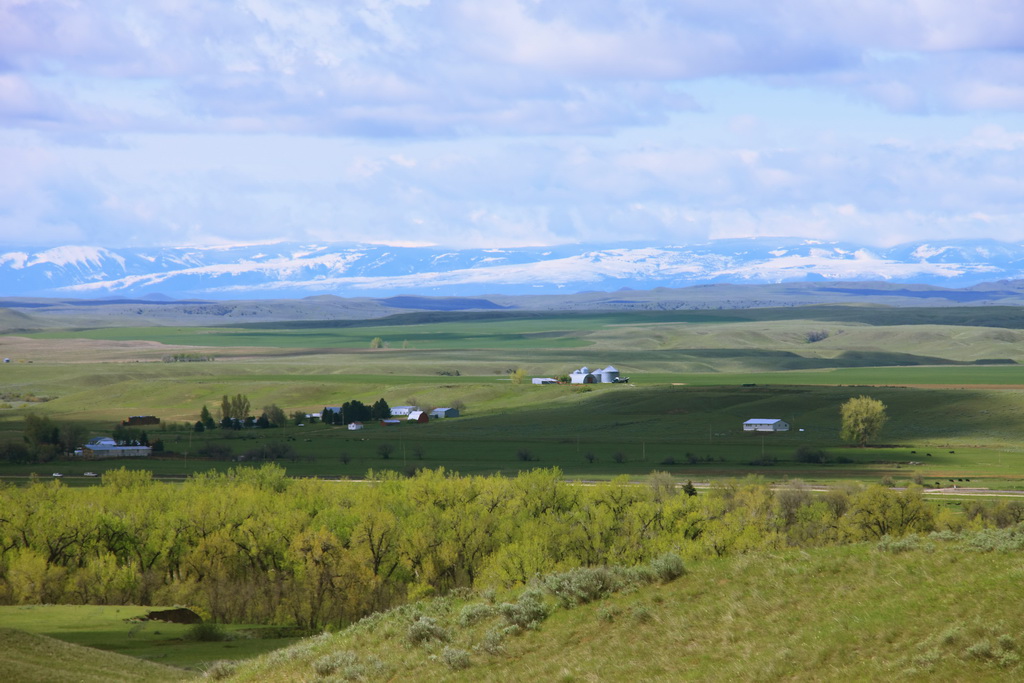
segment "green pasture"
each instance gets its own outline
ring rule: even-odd
[[[219,626],[227,636],[226,640],[214,642],[199,642],[188,639],[190,626],[140,618],[156,608],[139,606],[63,605],[16,605],[0,607],[0,622],[7,628],[55,638],[66,642],[121,654],[170,666],[197,671],[220,659],[247,659],[283,647],[297,640],[297,636],[281,637],[272,627],[232,624]]]
[[[8,465],[1,471],[7,476],[64,474],[67,485],[96,482],[76,476],[113,467],[146,468],[163,477],[185,476],[194,472],[262,462],[261,449],[276,444],[288,445],[291,455],[280,463],[294,476],[362,478],[369,469],[409,472],[421,468],[445,468],[466,474],[513,473],[528,468],[557,466],[574,479],[607,479],[621,474],[642,475],[658,469],[694,481],[759,474],[776,481],[794,477],[811,482],[892,478],[901,483],[919,478],[927,485],[965,485],[1012,488],[1024,485],[1024,391],[808,385],[670,385],[593,387],[512,385],[507,383],[348,385],[363,392],[389,385],[395,390],[383,396],[394,406],[414,397],[426,402],[438,397],[473,396],[463,417],[385,427],[371,422],[361,431],[321,424],[257,430],[191,432],[181,422],[147,428],[149,440],[162,439],[167,453],[142,460],[64,461],[47,465]],[[839,440],[839,407],[846,399],[866,393],[887,403],[890,420],[877,446],[853,448]],[[794,426],[790,432],[765,434],[744,433],[742,422],[754,416],[782,418]],[[819,449],[826,453],[825,464],[797,463],[796,454],[799,448]],[[201,455],[208,444],[227,446],[231,457],[213,461]],[[20,421],[10,418],[1,423],[11,439],[17,437]],[[110,422],[87,422],[94,435],[110,434]],[[346,395],[339,393],[325,405],[341,403]],[[41,405],[55,418],[61,414],[50,410],[54,401]],[[130,414],[159,414],[155,409]],[[280,402],[289,412],[294,404]]]
[[[3,476],[77,474],[112,467],[146,467],[159,475],[182,476],[200,469],[233,467],[238,462],[206,460],[199,455],[208,441],[229,446],[231,457],[250,462],[263,444],[282,442],[292,449],[286,468],[296,476],[362,477],[368,469],[444,467],[466,473],[515,472],[525,468],[559,466],[571,477],[596,479],[661,470],[696,480],[759,473],[773,479],[796,477],[814,481],[890,478],[945,482],[967,478],[995,487],[1024,485],[1024,392],[1022,317],[1016,309],[888,309],[883,307],[833,306],[735,311],[586,313],[421,313],[370,321],[311,321],[210,328],[170,327],[63,330],[0,339],[0,347],[17,344],[17,362],[0,366],[0,440],[20,440],[23,415],[32,412],[85,426],[91,436],[109,435],[114,425],[130,415],[157,414],[164,424],[146,431],[151,439],[160,438],[169,454],[144,461],[3,466]],[[188,430],[204,405],[216,414],[222,395],[247,395],[256,415],[268,404],[309,413],[350,400],[431,406],[463,405],[463,417],[424,425],[370,426],[360,432],[318,425],[259,431],[193,434]],[[863,393],[887,403],[890,419],[877,448],[854,449],[838,440],[840,403]],[[532,376],[559,376],[584,365],[597,369],[611,363],[631,379],[628,385],[584,387],[529,385]],[[743,434],[741,422],[752,417],[779,417],[794,425],[791,433],[762,435]],[[825,450],[828,464],[797,464],[794,453],[801,447]],[[207,362],[160,362],[176,352],[216,358]],[[515,386],[507,376],[513,368],[524,371],[527,383]],[[369,350],[370,339],[380,336],[390,348]],[[381,458],[381,445],[390,446],[390,458]]]

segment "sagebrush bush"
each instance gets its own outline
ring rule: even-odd
[[[480,650],[492,655],[502,654],[505,651],[504,644],[506,633],[503,629],[492,628],[487,631],[482,639],[475,649]]]
[[[344,671],[353,667],[358,663],[358,657],[354,652],[346,650],[341,650],[324,656],[316,660],[313,665],[314,670],[320,677],[329,676],[340,670]]]
[[[677,555],[673,553],[666,553],[650,561],[649,566],[659,581],[666,583],[674,580],[684,575],[686,571],[683,560]]]
[[[436,641],[447,642],[450,638],[448,631],[436,622],[436,620],[430,617],[420,616],[413,621],[410,625],[407,632],[407,638],[410,643],[417,645],[432,641]]]
[[[519,597],[515,603],[503,603],[498,606],[498,611],[509,626],[521,629],[533,629],[548,616],[550,610],[544,601],[543,594],[539,589],[526,589]]]
[[[885,535],[877,542],[877,549],[882,552],[899,553],[917,550],[927,547],[922,538],[916,535],[908,535],[903,537],[897,538]]]
[[[484,603],[472,603],[464,606],[458,618],[458,624],[464,627],[471,626],[484,620],[492,617],[498,614],[498,610],[496,606]]]
[[[238,668],[239,662],[232,660],[219,660],[214,662],[208,667],[204,673],[204,677],[216,680],[228,678],[234,674]]]
[[[562,606],[568,608],[598,600],[622,588],[625,582],[623,572],[606,567],[593,567],[591,568],[580,568],[547,576],[543,582],[543,586],[557,598]]]
[[[463,649],[445,646],[441,654],[441,660],[450,668],[454,670],[460,670],[468,668],[471,664],[469,652]]]

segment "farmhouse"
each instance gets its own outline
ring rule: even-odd
[[[119,446],[114,439],[107,437],[100,437],[90,441],[81,448],[82,456],[89,459],[99,458],[122,457],[145,457],[150,455],[151,451],[151,446]]]
[[[409,416],[413,412],[420,409],[416,406],[406,405],[408,406],[396,406],[390,407],[390,413],[392,417]]]
[[[761,432],[773,432],[788,431],[790,427],[788,423],[780,419],[769,418],[767,419],[749,419],[743,423],[743,427],[744,431]]]

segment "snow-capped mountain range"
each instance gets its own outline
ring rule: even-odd
[[[284,243],[222,247],[175,247],[125,248],[66,246],[36,250],[10,249],[0,255],[0,297],[136,298],[158,294],[175,299],[277,299],[329,294],[345,297],[376,297],[409,294],[436,296],[562,294],[588,290],[641,289],[727,283],[744,284],[826,281],[886,281],[962,288],[984,282],[1024,278],[1024,245],[991,240],[914,242],[880,250],[862,245],[797,239],[754,238],[726,240],[679,246],[637,244],[458,250],[424,247]]]

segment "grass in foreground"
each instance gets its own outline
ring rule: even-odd
[[[183,674],[200,672],[219,659],[246,659],[290,644],[296,641],[296,637],[262,637],[263,634],[275,636],[274,629],[241,625],[225,625],[218,627],[226,637],[223,641],[199,642],[188,639],[191,626],[157,621],[144,621],[139,619],[154,608],[135,606],[64,605],[20,605],[0,607],[0,623],[9,628],[36,635],[57,639],[62,642],[106,652],[114,656],[128,655],[134,661],[148,660],[169,667],[176,667]],[[8,660],[11,654],[0,654],[0,671]],[[42,676],[24,680],[53,680]]]
[[[485,594],[431,600],[371,618],[337,634],[326,634],[233,668],[235,681],[287,681],[359,678],[364,680],[569,681],[596,680],[1009,680],[1021,677],[1024,617],[1015,599],[1024,570],[1020,530],[886,542],[817,550],[742,556],[693,564],[686,575],[664,584],[633,584],[590,601],[572,599],[585,592],[586,580],[557,582],[559,590],[532,590],[490,601]],[[539,596],[548,614],[530,622],[514,620]]]
[[[0,671],[4,672],[4,681],[11,683],[47,681],[47,682],[104,683],[111,681],[159,682],[184,680],[195,677],[196,673],[127,656],[72,644],[50,637],[7,628],[0,628]]]

